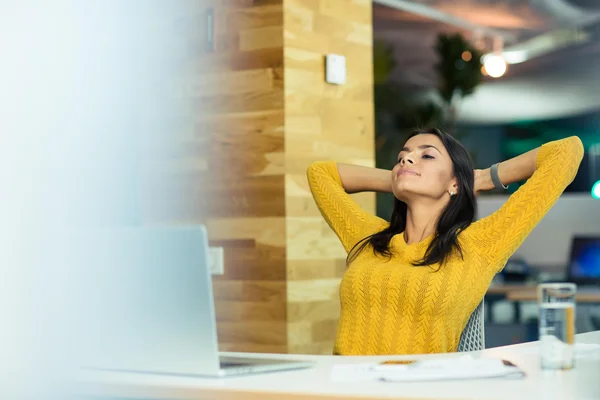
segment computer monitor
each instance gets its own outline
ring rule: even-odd
[[[81,367],[105,369],[180,374],[200,374],[207,368],[218,368],[216,327],[210,274],[207,272],[208,256],[207,236],[204,226],[169,226],[159,227],[139,226],[78,232],[65,261],[79,264],[83,275],[79,278],[81,327],[79,336],[82,347],[79,351]]]
[[[569,281],[582,285],[591,284],[595,284],[600,285],[600,235],[595,236],[575,236],[572,241],[570,259],[568,267],[568,275]]]
[[[312,367],[313,362],[299,359],[285,359],[249,356],[221,355],[218,350],[216,318],[210,269],[207,232],[203,225],[153,227],[145,226],[78,232],[70,246],[64,246],[64,262],[78,265],[82,275],[78,280],[81,300],[77,307],[82,318],[78,334],[80,363],[85,369],[217,377]]]

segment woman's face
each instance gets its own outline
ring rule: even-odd
[[[408,139],[398,156],[398,162],[392,171],[392,190],[396,198],[404,202],[417,198],[426,198],[434,200],[449,199],[449,191],[457,192],[457,182],[453,174],[453,164],[450,157],[441,140],[435,134],[420,134]]]

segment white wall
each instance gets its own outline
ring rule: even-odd
[[[600,235],[600,200],[594,200],[590,194],[569,194],[563,194],[544,218],[536,227],[514,255],[522,258],[532,266],[549,267],[562,267],[566,266],[569,256],[571,239],[574,234],[595,234]],[[479,213],[480,218],[487,216],[497,210],[509,198],[505,195],[481,196],[478,201]]]

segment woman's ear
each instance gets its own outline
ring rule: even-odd
[[[453,177],[451,181],[450,185],[448,189],[448,192],[453,191],[451,192],[458,193],[458,179],[455,177]]]

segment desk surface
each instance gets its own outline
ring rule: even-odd
[[[486,294],[491,295],[506,295],[512,291],[516,290],[531,289],[535,289],[536,286],[519,283],[512,284],[495,284],[489,287]]]
[[[523,288],[521,289],[514,289],[508,292],[506,296],[507,299],[513,301],[537,301],[537,292],[536,288]],[[576,303],[600,303],[600,291],[578,291],[576,294]]]
[[[83,377],[78,390],[84,394],[111,397],[154,399],[241,400],[358,399],[455,399],[459,398],[478,399],[600,399],[600,356],[577,359],[575,369],[568,371],[541,371],[539,367],[539,346],[537,342],[495,348],[473,353],[502,358],[512,361],[526,371],[528,376],[521,380],[492,379],[414,383],[368,382],[346,383],[332,382],[329,377],[334,364],[379,362],[393,357],[356,357],[280,355],[276,357],[312,360],[316,362],[316,366],[310,369],[217,379],[205,379],[194,377],[106,373]],[[600,344],[600,331],[576,335],[577,343]],[[396,357],[392,359],[407,359],[457,356],[455,354]],[[257,357],[273,356],[256,354]]]
[[[489,287],[486,294],[491,295],[503,295],[507,300],[516,301],[537,301],[537,286],[521,284],[505,284],[503,285],[494,285]],[[600,289],[593,289],[581,288],[576,294],[576,301],[579,303],[600,303]]]

